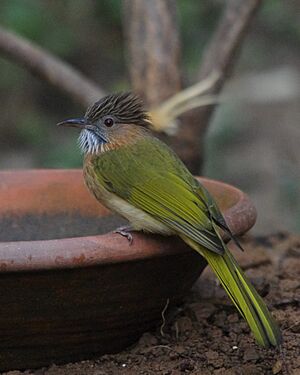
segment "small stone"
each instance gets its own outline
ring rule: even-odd
[[[239,374],[237,370],[234,368],[227,369],[223,367],[221,368],[216,370],[215,369],[213,374],[216,375],[237,375]]]
[[[241,371],[240,373],[244,375],[260,375],[262,374],[261,369],[256,366],[257,365],[251,364],[246,364],[241,367]]]
[[[169,356],[170,360],[175,360],[179,358],[179,354],[175,351],[171,350],[173,351],[170,351]]]
[[[300,333],[300,321],[296,323],[291,326],[290,329],[293,333]]]
[[[275,375],[281,372],[282,370],[282,368],[283,364],[281,360],[277,360],[275,364],[273,365],[272,369],[272,373]]]
[[[206,352],[205,355],[209,364],[214,364],[214,362],[218,359],[219,355],[219,353],[215,351],[211,350],[210,350]]]
[[[258,360],[260,356],[259,355],[255,349],[253,348],[250,348],[246,349],[244,354],[243,359],[245,362],[250,361],[254,361]]]
[[[285,279],[280,282],[280,286],[283,290],[288,291],[293,291],[299,288],[300,284],[299,280],[295,279]]]
[[[192,371],[194,369],[194,365],[191,360],[185,359],[187,360],[184,360],[180,363],[179,368],[182,371]]]
[[[179,334],[186,333],[190,332],[192,329],[192,322],[190,318],[185,316],[181,317],[176,321],[177,325],[178,332]]]
[[[157,345],[158,341],[151,333],[144,333],[140,339],[139,340],[139,345],[143,347],[148,347]]]
[[[201,321],[206,320],[216,311],[216,307],[213,304],[209,303],[203,304],[205,303],[194,303],[190,305],[190,307],[191,311],[195,318],[198,322],[203,322]]]
[[[299,355],[296,359],[295,357],[293,363],[294,368],[296,368],[300,370],[300,359]]]
[[[226,369],[223,367],[218,369],[217,368],[214,372],[214,375],[223,375],[224,374]]]
[[[291,257],[284,260],[281,267],[283,275],[287,276],[289,278],[299,279],[300,262],[300,258],[297,259],[293,257]]]
[[[229,323],[237,323],[239,320],[238,314],[234,313],[232,314],[230,314],[227,319]]]
[[[261,276],[257,276],[257,277],[251,279],[252,283],[261,296],[263,297],[267,296],[270,290],[270,285],[265,278],[266,277]]]
[[[223,328],[225,323],[227,320],[227,316],[225,312],[226,311],[222,311],[220,312],[215,316],[215,320],[214,322],[215,326],[218,326],[219,328]]]
[[[238,336],[238,334],[234,332],[230,331],[232,332],[229,332],[229,335],[231,342],[237,342]],[[235,350],[238,348],[236,346],[237,345],[233,345],[233,346],[237,348],[234,348],[236,349],[232,348],[233,349]]]
[[[174,349],[178,354],[182,355],[185,351],[185,350],[184,346],[180,345],[178,345],[174,347]]]

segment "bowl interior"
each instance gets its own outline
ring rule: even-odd
[[[83,216],[80,212],[69,215],[68,213],[55,215],[55,214],[48,215],[46,214],[36,215],[8,216],[0,217],[0,242],[17,241],[28,241],[45,240],[66,238],[86,236],[99,235],[109,232],[127,223],[124,219],[116,215],[110,215],[103,217],[97,217]]]
[[[15,241],[53,239],[101,234],[106,233],[126,223],[125,219],[113,214],[93,198],[84,185],[82,171],[78,170],[32,170],[28,171],[0,172],[0,242]],[[225,211],[236,204],[240,198],[239,191],[224,184],[204,179],[200,179],[217,201],[222,211]]]

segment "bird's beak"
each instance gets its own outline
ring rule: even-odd
[[[57,126],[74,127],[83,129],[86,128],[87,125],[89,125],[86,119],[84,118],[75,118],[73,119],[68,119],[58,123]]]

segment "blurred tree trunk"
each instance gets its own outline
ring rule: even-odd
[[[124,18],[124,27],[127,39],[127,47],[129,70],[132,86],[135,92],[142,96],[148,106],[152,107],[170,96],[179,90],[181,86],[179,63],[180,48],[177,21],[176,0],[126,0],[123,2]]]

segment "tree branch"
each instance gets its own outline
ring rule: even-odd
[[[228,0],[223,16],[215,33],[210,43],[206,49],[199,73],[199,79],[201,80],[213,71],[218,71],[221,75],[219,81],[214,91],[218,90],[219,91],[221,87],[220,82],[224,82],[224,80],[231,72],[239,49],[248,29],[250,23],[258,8],[261,4],[263,0]]]
[[[29,70],[35,75],[54,86],[71,97],[75,101],[86,107],[100,98],[104,95],[104,91],[91,81],[69,65],[45,51],[31,42],[8,31],[0,27],[0,52],[4,53],[9,58],[22,65]]]
[[[206,49],[200,70],[199,79],[203,79],[213,72],[219,72],[219,78],[212,88],[206,93],[214,95],[220,92],[226,79],[230,74],[247,31],[255,13],[261,4],[262,0],[228,0],[223,15],[210,43]],[[202,145],[198,146],[200,141],[203,145],[203,138],[215,106],[211,105],[194,111],[190,114],[184,115],[184,121],[177,134],[177,136],[171,139],[171,143],[189,167],[195,173],[199,173],[203,155]]]

